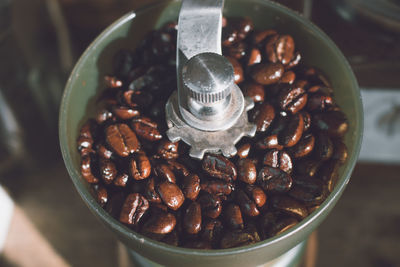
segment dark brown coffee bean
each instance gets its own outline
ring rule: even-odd
[[[317,173],[321,165],[321,162],[317,160],[309,158],[304,158],[306,159],[301,159],[296,161],[294,167],[295,165],[295,172],[300,175],[306,175],[312,177]]]
[[[238,38],[241,40],[244,40],[250,32],[254,29],[254,25],[252,20],[248,18],[237,18],[231,20],[232,25],[237,29]]]
[[[245,83],[242,87],[243,93],[245,97],[249,97],[256,103],[265,101],[264,100],[264,95],[265,97],[264,88],[262,85],[252,82],[249,83]]]
[[[139,111],[135,109],[133,109],[129,107],[118,106],[114,106],[112,109],[112,112],[118,119],[125,120],[131,119],[140,115]]]
[[[247,45],[243,42],[239,42],[230,46],[223,50],[225,51],[224,55],[227,56],[234,58],[238,60],[239,60],[245,56],[246,54]]]
[[[257,207],[257,206],[253,200],[251,200],[243,190],[240,189],[235,192],[235,200],[238,205],[239,205],[242,212],[244,214],[251,217],[258,216],[260,213]]]
[[[197,199],[198,196],[201,189],[200,184],[200,179],[198,175],[194,174],[187,175],[189,176],[184,177],[184,179],[182,187],[183,193],[185,197],[193,201]]]
[[[292,180],[291,176],[287,173],[278,168],[276,168],[268,166],[265,166],[258,172],[257,183],[265,190],[263,191],[281,193],[286,192],[291,188],[292,184]]]
[[[204,193],[198,198],[198,202],[201,206],[204,215],[210,218],[215,219],[221,214],[222,208],[222,202],[220,198],[218,196],[209,194],[210,193]]]
[[[280,145],[278,141],[278,137],[276,134],[274,135],[267,136],[263,138],[256,143],[257,148],[264,150],[267,149],[272,149],[276,148],[276,149],[280,150],[284,147]]]
[[[164,181],[157,186],[157,191],[163,201],[170,209],[174,210],[178,210],[183,203],[185,198],[180,188],[175,184],[168,181]]]
[[[270,85],[275,83],[279,81],[283,75],[284,69],[283,65],[279,63],[259,63],[261,64],[254,65],[251,71],[251,76],[253,80],[260,84],[265,85]]]
[[[288,64],[288,65],[285,66],[286,69],[290,69],[296,67],[300,62],[302,57],[300,53],[299,52],[295,52],[292,59]]]
[[[237,155],[241,158],[247,158],[250,152],[251,147],[250,143],[246,143],[242,145],[237,149]]]
[[[256,180],[257,176],[257,172],[256,167],[252,160],[248,159],[240,159],[237,164],[238,170],[238,179],[248,184],[254,184]]]
[[[347,147],[342,141],[338,139],[334,139],[333,142],[334,147],[332,157],[332,159],[337,160],[340,164],[344,164],[346,161],[348,156]]]
[[[307,104],[307,110],[311,111],[320,111],[328,109],[332,107],[334,103],[334,102],[331,96],[326,94],[322,92],[317,92],[315,93],[309,94]]]
[[[202,169],[208,174],[213,177],[217,178],[222,179],[228,182],[236,180],[237,174],[237,173],[236,169],[233,163],[228,159],[220,155],[218,155],[206,154],[202,161]]]
[[[305,218],[308,214],[308,212],[305,206],[293,199],[289,197],[285,196],[274,196],[271,201],[272,207],[276,210],[280,211],[296,218],[300,220]]]
[[[292,71],[286,71],[282,76],[280,82],[280,83],[293,84],[296,78],[296,76],[294,72]]]
[[[263,164],[266,165],[276,168],[279,168],[284,171],[290,174],[292,171],[293,166],[291,158],[287,152],[278,150],[276,149],[272,149],[267,152],[264,156],[263,160]]]
[[[317,160],[323,161],[327,160],[332,156],[333,152],[333,144],[330,138],[325,134],[318,134],[316,137],[313,155]]]
[[[272,105],[271,105],[267,103],[263,103],[254,110],[254,113],[252,117],[255,124],[256,124],[258,133],[259,132],[265,132],[269,127],[273,121],[275,117],[275,111]]]
[[[117,170],[115,165],[113,161],[106,159],[101,159],[100,162],[100,173],[103,180],[105,184],[109,184],[113,182],[117,175]]]
[[[281,109],[290,112],[294,114],[300,111],[306,105],[307,101],[307,94],[305,94],[305,92],[303,88],[294,86],[287,86],[281,90],[278,96],[278,102]]]
[[[224,249],[229,248],[237,247],[252,244],[256,242],[257,242],[255,237],[251,234],[243,230],[237,230],[233,231],[230,231],[226,232],[222,238],[220,243],[220,247]]]
[[[158,164],[154,169],[154,173],[160,178],[164,180],[166,180],[172,183],[176,183],[176,179],[175,174],[174,174],[168,164]]]
[[[108,199],[107,203],[104,208],[111,216],[118,219],[120,214],[121,209],[123,205],[125,198],[125,194],[122,192],[120,191],[113,194],[108,194]]]
[[[151,166],[150,162],[148,158],[144,152],[139,152],[134,155],[130,161],[129,165],[129,169],[130,173],[135,180],[141,180],[145,179],[149,177],[151,173]]]
[[[270,237],[272,237],[280,234],[286,231],[295,226],[298,222],[299,221],[292,217],[283,217],[285,218],[278,219],[274,225],[270,228],[268,232]]]
[[[322,164],[316,176],[318,178],[328,185],[329,192],[333,191],[335,185],[339,177],[339,169],[340,163],[336,160],[330,160]]]
[[[93,139],[96,127],[96,122],[93,120],[88,120],[82,127],[79,133],[79,136],[77,142],[78,147],[78,151],[81,152],[81,155],[86,154],[92,150],[93,143],[94,141]]]
[[[305,110],[301,110],[300,112],[303,117],[304,124],[304,128],[303,132],[306,132],[309,128],[310,130],[311,124],[311,115],[307,112]]]
[[[168,160],[167,162],[169,166],[173,171],[176,175],[183,177],[185,177],[189,175],[190,173],[186,167],[182,164],[177,162],[178,161],[172,160]]]
[[[137,193],[133,193],[128,195],[125,200],[119,217],[119,221],[126,224],[132,225],[136,225],[140,221],[142,217],[148,209],[149,208],[149,204],[146,198],[141,195]]]
[[[112,125],[107,127],[105,132],[106,134],[106,140],[108,144],[118,155],[122,157],[126,157],[135,152],[139,151],[140,147],[140,144],[134,132],[130,129],[128,125],[120,123],[122,124]]]
[[[339,111],[330,111],[322,113],[318,113],[313,116],[313,126],[320,131],[327,134],[332,137],[342,137],[347,131],[349,127],[348,124],[347,120],[343,112]]]
[[[157,123],[153,122],[151,119],[144,117],[140,117],[142,118],[134,119],[132,121],[132,127],[136,134],[140,137],[147,140],[152,141],[156,141],[162,139],[162,136],[157,128]]]
[[[158,146],[157,153],[159,155],[163,158],[166,159],[174,159],[178,158],[179,154],[178,151],[179,143],[177,142],[174,143],[169,141],[170,140],[162,140]]]
[[[201,229],[202,218],[201,215],[201,208],[199,204],[195,202],[192,202],[186,210],[185,213],[183,220],[183,226],[186,232],[190,234],[197,234]]]
[[[221,180],[208,180],[200,184],[201,188],[201,190],[203,190],[213,195],[227,195],[231,194],[232,190],[232,184],[226,182]]]
[[[87,182],[92,184],[100,182],[99,181],[99,179],[95,177],[92,171],[92,165],[94,160],[92,154],[86,154],[82,156],[81,161],[80,170],[83,177]]]
[[[227,225],[229,228],[234,230],[237,229],[242,229],[244,228],[244,224],[241,211],[238,205],[233,204],[229,204],[224,210],[224,215],[225,221]]]
[[[249,52],[247,56],[246,63],[247,66],[251,66],[256,64],[261,63],[262,59],[262,57],[261,53],[259,49],[253,47]]]
[[[220,239],[223,231],[223,226],[221,222],[219,220],[211,219],[212,220],[208,220],[204,223],[203,230],[201,236],[202,239],[209,242],[214,244],[219,242]]]
[[[234,70],[234,81],[237,85],[238,84],[244,80],[244,76],[243,69],[241,65],[235,58],[231,57],[226,57],[232,65]]]
[[[174,215],[170,213],[160,210],[157,212],[152,212],[152,213],[149,219],[144,223],[143,230],[145,232],[156,234],[167,234],[173,231],[176,225],[176,219]]]
[[[292,188],[289,192],[289,196],[303,203],[307,206],[318,205],[322,203],[326,196],[324,191],[323,182],[319,179],[307,176],[296,176],[293,180],[294,184]]]
[[[105,159],[109,159],[113,156],[113,152],[105,147],[105,146],[101,144],[99,145],[98,145],[96,150],[98,155],[100,156],[98,157]]]
[[[117,78],[118,77],[106,75],[104,78],[105,84],[108,88],[117,88],[122,86],[123,85],[122,81]]]
[[[134,102],[133,103],[132,96],[134,95],[134,91],[132,90],[128,90],[124,92],[123,91],[122,98],[124,104],[133,109],[136,109],[138,105]]]
[[[274,30],[271,29],[269,30],[258,31],[253,34],[251,40],[252,44],[257,45],[259,45],[270,37],[277,34],[278,33]]]
[[[257,206],[258,207],[262,207],[266,203],[267,197],[263,190],[259,187],[254,185],[246,185],[246,187],[244,189],[245,193],[249,196],[250,200],[251,198]]]
[[[304,157],[308,155],[313,151],[315,142],[315,138],[312,134],[308,134],[308,135],[302,137],[298,143],[294,146],[290,148],[290,152],[293,158],[300,158]]]
[[[95,192],[97,202],[103,207],[103,206],[107,204],[108,198],[108,193],[106,188],[100,185],[96,185],[93,187]]]
[[[147,179],[145,188],[144,192],[144,196],[152,203],[161,203],[162,201],[159,195],[156,191],[155,189],[155,185],[154,178],[150,178],[148,179]]]
[[[237,30],[233,27],[233,25],[228,24],[227,26],[222,29],[222,46],[224,46],[226,47],[231,45],[237,41],[238,39],[238,34]]]
[[[294,53],[295,46],[293,38],[289,35],[275,35],[274,37],[270,38],[268,42],[266,44],[266,53],[268,57],[269,60],[274,63],[279,62],[285,65],[289,64],[293,57]]]
[[[301,137],[304,129],[304,122],[303,117],[300,112],[290,117],[288,122],[286,126],[283,131],[279,134],[278,139],[279,139],[279,143],[286,147],[291,147],[297,144]]]
[[[122,174],[117,175],[115,179],[114,180],[114,185],[120,187],[125,187],[128,182],[129,178],[129,175],[125,173],[120,173]]]
[[[98,111],[97,110],[96,117],[95,116],[97,124],[102,124],[107,121],[110,120],[112,120],[114,117],[112,113],[112,112],[105,108],[103,108]]]

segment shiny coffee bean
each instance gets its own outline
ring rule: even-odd
[[[106,188],[100,185],[96,185],[93,187],[95,192],[97,203],[99,203],[102,207],[107,204],[108,198],[108,193]]]
[[[300,175],[306,175],[312,177],[317,173],[320,167],[321,163],[319,160],[317,160],[309,158],[304,158],[306,159],[301,159],[296,161],[294,167],[295,165],[295,172]]]
[[[119,217],[120,222],[131,225],[136,225],[140,221],[142,217],[148,209],[149,208],[149,204],[146,198],[141,195],[137,193],[133,193],[128,195],[125,200]]]
[[[251,43],[255,45],[259,45],[269,38],[270,37],[275,35],[278,33],[274,30],[270,29],[271,30],[266,30],[258,31],[254,32],[254,33],[252,36]]]
[[[322,203],[326,196],[324,190],[324,184],[320,179],[307,176],[296,176],[293,180],[294,185],[289,192],[289,196],[303,203],[307,206],[318,205]]]
[[[268,232],[270,237],[272,237],[280,234],[295,226],[298,222],[298,220],[292,217],[283,217],[285,218],[278,219],[275,224],[272,225]]]
[[[340,163],[336,160],[330,160],[322,164],[316,176],[316,177],[320,179],[325,183],[329,185],[329,191],[331,192],[333,189],[336,183],[339,176],[339,172],[338,174]]]
[[[129,170],[132,177],[136,180],[140,180],[145,179],[149,177],[151,173],[151,166],[150,162],[148,158],[144,152],[139,152],[134,155],[130,161],[129,166]]]
[[[237,247],[252,244],[258,241],[257,240],[252,234],[250,234],[243,230],[237,230],[233,231],[229,231],[225,233],[220,242],[220,247],[224,249],[229,248]]]
[[[257,206],[253,200],[251,200],[243,190],[240,189],[235,192],[235,202],[239,205],[242,212],[244,214],[251,217],[258,216],[260,213],[257,207]]]
[[[117,78],[118,77],[106,75],[104,78],[105,85],[109,88],[117,88],[122,86],[123,84],[123,82]]]
[[[293,38],[289,35],[276,35],[269,39],[269,40],[266,44],[266,48],[265,46],[267,56],[270,61],[274,63],[279,62],[285,65],[289,64],[293,57],[294,53],[295,46]]]
[[[197,234],[201,229],[202,218],[201,215],[201,208],[199,204],[195,202],[192,202],[186,210],[185,213],[183,220],[183,226],[185,230],[188,234]]]
[[[220,220],[212,219],[206,221],[203,226],[203,230],[201,235],[201,239],[209,242],[213,244],[218,243],[221,237],[223,230],[223,226]]]
[[[313,151],[315,143],[315,138],[312,134],[308,134],[308,135],[303,136],[300,140],[295,146],[291,147],[289,151],[293,158],[300,158],[304,157],[308,155]]]
[[[239,60],[245,56],[246,54],[247,45],[243,42],[239,42],[230,46],[225,49],[224,50],[224,55],[227,56],[234,58],[238,60]]]
[[[191,174],[186,176],[185,175],[182,187],[182,190],[185,197],[193,201],[197,199],[198,196],[201,189],[200,183],[200,179],[198,175],[195,174]]]
[[[296,67],[300,62],[302,57],[300,53],[299,52],[295,52],[292,59],[285,67],[286,69],[290,69]]]
[[[178,152],[179,144],[178,142],[174,143],[169,141],[170,140],[162,140],[158,146],[157,153],[159,155],[163,158],[166,159],[174,159],[178,158],[179,154]]]
[[[252,118],[257,127],[257,131],[260,132],[265,132],[269,127],[273,121],[275,117],[275,111],[272,105],[271,105],[267,103],[264,103],[255,108]]]
[[[238,37],[240,40],[244,40],[248,35],[254,29],[254,25],[252,20],[248,18],[234,18],[236,19],[232,19],[231,22],[236,29],[237,29],[237,33]]]
[[[106,159],[101,159],[100,162],[100,173],[103,180],[105,184],[109,184],[113,182],[117,175],[117,171],[116,166],[113,161]]]
[[[257,182],[266,192],[281,193],[286,192],[291,188],[292,184],[292,180],[291,176],[287,173],[278,168],[276,168],[268,166],[264,166],[258,173]]]
[[[311,115],[303,109],[303,110],[300,111],[300,112],[303,117],[304,124],[304,128],[303,132],[305,132],[309,130],[311,126]]]
[[[185,198],[180,188],[175,184],[168,181],[163,181],[165,182],[160,183],[156,188],[162,200],[170,209],[174,210],[178,210],[179,208],[183,203]]]
[[[202,211],[204,215],[210,218],[215,219],[221,214],[222,208],[222,204],[221,200],[218,196],[209,194],[210,193],[206,193],[202,195],[198,198],[198,202],[201,206]]]
[[[262,102],[264,101],[265,93],[264,88],[262,85],[252,82],[248,83],[243,84],[242,88],[241,88],[245,97],[250,97],[254,102],[255,103]]]
[[[297,201],[289,197],[285,196],[274,196],[271,201],[272,206],[274,209],[287,214],[296,218],[300,220],[305,218],[308,214],[306,207]]]
[[[162,202],[161,198],[155,189],[155,183],[154,178],[150,178],[146,180],[146,184],[144,192],[144,196],[152,203],[160,203]]]
[[[257,172],[256,167],[252,160],[248,159],[241,159],[237,162],[238,174],[238,179],[248,184],[254,184],[256,181],[257,176]]]
[[[113,150],[115,152],[121,157],[126,157],[135,152],[139,151],[140,147],[140,144],[134,132],[130,129],[128,125],[120,123],[120,124],[111,125],[106,128],[105,132],[106,136],[106,140],[108,144]]]
[[[96,127],[96,122],[93,120],[88,120],[82,127],[79,133],[79,136],[77,141],[78,151],[82,153],[80,154],[85,154],[91,150],[93,145],[94,140],[93,140]]]
[[[276,134],[274,135],[270,135],[263,138],[256,143],[257,148],[262,149],[260,150],[271,149],[276,149],[280,150],[284,147],[280,145],[278,140],[278,136]]]
[[[176,183],[176,179],[175,175],[169,166],[170,165],[164,164],[159,164],[154,167],[154,171],[155,175],[164,180],[168,181],[172,183]]]
[[[334,139],[333,142],[334,149],[333,150],[332,159],[335,160],[339,160],[337,161],[341,164],[344,164],[346,161],[348,156],[347,147],[340,139]]]
[[[176,225],[176,219],[174,215],[170,213],[160,210],[156,212],[152,212],[152,213],[149,219],[144,223],[143,230],[145,232],[156,234],[167,234],[171,232],[172,232]]]
[[[288,122],[283,130],[279,135],[278,137],[279,141],[279,143],[286,147],[291,147],[297,144],[301,137],[304,129],[304,121],[302,116],[301,113],[298,113],[293,115],[289,118]]]
[[[278,82],[288,84],[293,84],[296,78],[296,76],[294,72],[292,71],[286,71],[282,76],[280,81]]]
[[[310,112],[316,111],[320,111],[328,109],[333,106],[334,103],[332,97],[329,95],[324,94],[326,93],[321,92],[317,92],[315,93],[309,94],[307,104],[307,110],[312,111]]]
[[[162,139],[162,136],[157,128],[158,125],[149,118],[143,117],[140,118],[132,120],[132,127],[136,134],[140,137],[147,140],[152,141],[156,141]]]
[[[228,227],[233,230],[238,229],[242,229],[244,228],[244,224],[242,214],[240,209],[238,205],[233,204],[229,204],[224,210],[224,215],[225,221]]]
[[[202,169],[208,174],[213,177],[217,178],[222,179],[228,182],[236,180],[237,174],[236,168],[232,162],[228,159],[220,155],[216,155],[209,154],[205,155],[202,161]]]
[[[221,40],[222,46],[228,47],[237,41],[238,39],[238,33],[237,31],[232,25],[228,24],[227,26],[222,29],[222,42]]]
[[[259,187],[254,185],[246,185],[245,189],[244,187],[244,192],[248,195],[250,199],[252,199],[257,206],[258,207],[262,207],[266,203],[267,197],[263,190]]]
[[[234,70],[234,81],[237,85],[238,84],[244,80],[244,76],[243,69],[241,65],[235,58],[231,57],[226,57],[232,65]]]
[[[295,114],[301,110],[306,105],[307,101],[307,94],[305,94],[305,92],[303,88],[294,86],[289,86],[284,88],[280,92],[278,96],[279,105],[281,109],[293,113],[291,114]]]
[[[213,195],[227,195],[231,194],[232,190],[232,184],[226,182],[221,180],[207,180],[200,184],[201,189]]]
[[[325,134],[317,134],[316,137],[313,155],[317,160],[323,161],[327,160],[332,157],[334,147],[330,137]]]
[[[186,167],[186,166],[174,160],[168,160],[167,162],[169,166],[178,177],[185,177],[189,175],[190,173]]]
[[[91,154],[86,154],[82,156],[81,161],[80,169],[82,177],[89,183],[91,184],[98,183],[99,181],[99,180],[93,173],[92,169],[92,165],[94,161],[93,155]]]
[[[96,151],[100,158],[107,159],[108,159],[112,158],[113,154],[114,153],[105,146],[101,144],[100,143],[97,147]]]
[[[262,63],[254,65],[251,71],[251,76],[255,82],[256,82],[263,85],[270,85],[278,82],[281,78],[283,74],[284,70],[284,68],[282,64],[278,63]]]
[[[327,134],[332,137],[342,137],[347,131],[349,127],[347,120],[343,112],[339,111],[330,111],[322,113],[318,113],[313,116],[313,124],[314,128],[322,132]]]
[[[113,184],[116,186],[121,187],[125,187],[129,180],[129,175],[125,173],[120,173],[122,174],[118,174],[114,180]]]
[[[127,107],[119,106],[114,106],[112,109],[112,113],[119,119],[123,120],[127,120],[131,119],[140,115],[139,111],[138,110]]]
[[[263,160],[263,164],[266,165],[276,168],[279,168],[284,171],[290,174],[292,171],[293,166],[291,158],[287,152],[278,150],[276,149],[272,149],[267,152],[264,156]]]
[[[238,147],[237,151],[237,155],[241,158],[244,159],[242,158],[247,158],[249,155],[251,149],[251,145],[250,143],[246,143]]]
[[[102,124],[110,120],[110,121],[114,119],[113,113],[107,109],[105,108],[101,108],[103,109],[98,110],[96,114],[96,121],[98,124]]]
[[[246,60],[246,64],[247,66],[251,66],[256,64],[261,63],[262,60],[262,56],[260,50],[256,48],[252,48],[248,53]]]

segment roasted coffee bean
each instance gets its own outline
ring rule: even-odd
[[[239,205],[242,212],[244,214],[251,217],[258,216],[260,212],[259,211],[254,201],[249,198],[245,192],[240,189],[235,192],[235,200],[238,205]]]
[[[234,70],[234,82],[237,84],[243,81],[244,80],[244,76],[243,69],[239,62],[234,58],[232,57],[226,57],[232,65]]]
[[[225,49],[224,48],[225,55],[236,59],[239,60],[245,56],[246,54],[246,49],[247,47],[245,43],[244,42],[240,42],[230,46]]]
[[[283,131],[279,134],[278,139],[279,139],[279,143],[286,147],[291,147],[297,144],[301,137],[304,129],[304,122],[303,117],[301,113],[297,113],[290,117],[290,118]]]
[[[257,182],[266,192],[281,193],[286,192],[291,188],[292,184],[292,180],[291,176],[287,173],[278,168],[276,168],[268,166],[264,166],[258,173]]]
[[[144,192],[144,196],[152,203],[161,203],[162,201],[158,193],[156,192],[155,187],[155,183],[154,178],[149,178],[147,180]]]
[[[208,154],[206,155],[205,155],[202,161],[202,169],[208,174],[213,177],[217,178],[222,179],[228,182],[236,180],[237,174],[236,168],[235,167],[233,163],[228,159],[220,155],[216,155]]]
[[[86,122],[82,127],[80,131],[79,136],[77,141],[78,147],[78,151],[81,152],[81,155],[86,154],[92,150],[92,148],[94,140],[94,135],[96,126],[96,122],[95,121],[91,119]]]
[[[157,212],[152,212],[152,213],[149,219],[144,223],[143,230],[145,232],[156,234],[167,234],[173,231],[176,225],[176,219],[174,215],[168,212],[166,212],[162,210],[158,210]]]
[[[131,119],[140,115],[139,111],[135,109],[130,108],[130,107],[119,106],[115,106],[112,108],[112,112],[118,119],[125,120]]]
[[[347,147],[340,139],[334,139],[333,142],[334,149],[333,150],[332,159],[335,160],[339,160],[337,161],[341,164],[344,164],[346,161],[348,156]]]
[[[248,159],[240,159],[237,164],[238,170],[238,179],[248,184],[254,184],[256,180],[257,176],[257,172],[256,167],[252,160]]]
[[[255,32],[252,36],[252,41],[251,39],[252,44],[257,45],[258,45],[262,43],[270,37],[275,35],[278,33],[274,30],[270,29],[271,30],[267,30],[259,31]]]
[[[140,137],[146,140],[152,141],[156,141],[162,139],[162,136],[157,128],[158,125],[150,119],[145,117],[140,117],[142,118],[134,119],[132,121],[132,127],[136,134]]]
[[[112,120],[114,117],[112,112],[105,108],[101,108],[103,109],[98,110],[96,114],[96,121],[98,124],[102,124],[107,121],[110,120]]]
[[[186,166],[173,160],[168,160],[167,162],[169,166],[174,172],[176,174],[179,176],[184,177],[188,176],[190,173],[186,167]]]
[[[268,232],[270,237],[278,235],[282,233],[295,226],[298,222],[298,220],[292,217],[283,217],[285,218],[278,219],[275,224],[272,225]]]
[[[209,242],[214,244],[219,242],[220,239],[223,231],[223,226],[221,222],[221,221],[214,219],[209,219],[211,220],[207,220],[204,224],[203,229],[201,236],[202,239]]]
[[[265,93],[264,88],[262,85],[252,82],[248,83],[245,83],[242,87],[243,93],[245,97],[250,97],[255,103],[259,102],[263,102],[264,100]]]
[[[272,149],[267,152],[264,156],[263,160],[263,164],[266,165],[276,168],[279,168],[284,171],[291,174],[293,166],[292,161],[292,160],[288,153],[284,151],[281,151],[276,149]]]
[[[140,147],[140,144],[134,132],[130,129],[128,125],[120,123],[120,124],[111,125],[107,127],[105,131],[106,135],[106,140],[109,146],[121,157],[126,157],[135,152],[139,151]]]
[[[303,132],[305,132],[309,130],[311,126],[311,115],[307,112],[304,110],[300,111],[300,112],[303,117],[304,124],[304,128]]]
[[[113,182],[117,175],[117,170],[115,165],[113,161],[106,159],[101,159],[100,162],[100,173],[103,180],[105,184],[109,184]]]
[[[89,183],[93,184],[99,182],[99,180],[93,173],[92,169],[92,165],[94,161],[93,156],[92,154],[86,154],[82,156],[81,161],[80,169],[82,177]]]
[[[198,196],[201,189],[200,184],[200,179],[198,175],[195,174],[191,174],[186,176],[185,175],[182,188],[184,196],[189,199],[193,201],[197,199]]]
[[[114,180],[114,185],[120,187],[125,187],[128,182],[129,178],[129,175],[125,173],[120,173],[122,174],[117,175],[115,179]]]
[[[334,147],[332,142],[330,138],[325,134],[318,134],[316,137],[313,155],[318,160],[323,161],[327,160],[332,156]]]
[[[338,161],[336,160],[330,160],[322,164],[316,176],[318,178],[328,185],[329,188],[328,188],[330,192],[333,190],[339,176],[338,170],[340,165]]]
[[[140,180],[145,179],[149,177],[151,173],[151,166],[150,162],[148,158],[144,152],[139,152],[134,155],[130,161],[129,165],[129,169],[130,173],[135,180]]]
[[[155,166],[154,171],[154,172],[158,177],[168,181],[172,183],[176,183],[176,179],[175,174],[174,174],[168,164],[159,164]]]
[[[278,82],[281,78],[284,72],[284,68],[282,64],[278,63],[261,63],[254,65],[251,71],[251,76],[253,80],[260,84],[265,85],[270,85]]]
[[[178,158],[179,155],[178,152],[179,143],[175,142],[177,143],[170,142],[169,140],[162,140],[158,146],[157,153],[159,155],[163,158],[166,159],[174,159]]]
[[[104,78],[105,85],[109,88],[117,88],[122,86],[123,85],[122,81],[117,78],[118,77],[106,75]]]
[[[247,158],[249,155],[251,149],[251,145],[250,143],[246,143],[242,145],[237,149],[237,154],[240,158],[244,159],[242,158]]]
[[[300,62],[302,57],[300,53],[299,52],[295,52],[292,59],[289,63],[289,64],[285,66],[286,69],[290,69],[296,67]]]
[[[248,195],[250,199],[252,199],[257,206],[258,207],[262,207],[266,203],[267,197],[263,190],[259,187],[254,185],[246,185],[245,189],[244,187],[244,192]]]
[[[317,92],[315,93],[309,94],[307,102],[307,110],[311,111],[321,111],[327,109],[328,109],[333,106],[334,103],[332,97],[329,95],[324,94],[326,93],[321,92]]]
[[[330,111],[322,113],[318,113],[314,115],[312,119],[314,128],[327,134],[332,137],[342,137],[347,131],[349,127],[348,124],[347,120],[343,112],[336,110],[334,111]]]
[[[232,25],[228,24],[227,26],[222,29],[222,45],[226,47],[231,45],[237,41],[238,39],[238,33],[237,31]]]
[[[293,38],[289,35],[276,35],[269,39],[269,40],[266,44],[266,53],[268,57],[269,60],[274,63],[279,62],[285,65],[289,64],[293,57],[294,53],[295,46]]]
[[[262,56],[260,50],[256,48],[252,48],[248,53],[246,61],[246,65],[249,66],[255,65],[256,64],[261,63],[262,59]]]
[[[97,202],[103,207],[103,206],[107,204],[108,198],[108,193],[106,188],[100,185],[96,185],[93,187],[95,192]]]
[[[141,195],[137,193],[133,193],[128,195],[125,200],[119,217],[120,222],[131,225],[135,225],[138,224],[142,217],[148,209],[149,208],[149,204],[146,198]]]
[[[321,162],[320,161],[309,158],[304,158],[306,159],[301,159],[295,162],[295,172],[300,175],[305,175],[313,177],[317,172],[321,164]]]
[[[282,76],[280,81],[279,81],[280,83],[293,84],[296,78],[296,76],[294,72],[292,71],[286,71]]]
[[[289,196],[303,203],[307,206],[318,205],[322,203],[326,196],[324,191],[324,187],[323,183],[320,179],[314,178],[307,176],[296,176],[293,180],[294,184],[292,188],[289,192]]]
[[[257,148],[264,150],[267,149],[272,149],[276,148],[276,149],[280,150],[284,147],[280,145],[278,140],[278,136],[276,134],[274,135],[270,135],[263,138],[256,143]]]
[[[294,86],[289,86],[284,88],[280,92],[278,96],[278,99],[279,105],[281,109],[293,113],[291,114],[295,114],[301,110],[306,105],[307,101],[307,95],[304,90],[303,88]]]
[[[273,121],[275,117],[275,111],[272,105],[271,105],[267,103],[264,103],[255,108],[252,118],[257,127],[257,131],[260,132],[265,132],[269,127]]]
[[[190,234],[197,234],[201,229],[202,218],[201,215],[201,208],[199,204],[195,202],[192,202],[186,210],[185,213],[183,220],[183,226],[186,232]]]
[[[159,194],[162,200],[170,209],[174,210],[178,210],[179,208],[183,203],[185,198],[180,188],[175,184],[168,181],[165,181],[161,183],[156,187]]]
[[[228,227],[233,230],[238,229],[242,229],[244,228],[244,224],[241,211],[238,205],[233,204],[229,204],[224,210],[224,215],[225,221]]]
[[[210,193],[204,193],[198,198],[198,202],[201,206],[202,211],[204,215],[210,218],[215,219],[221,214],[222,208],[222,204],[221,200],[218,196],[209,194]]]
[[[211,194],[220,195],[227,195],[231,194],[232,190],[232,184],[226,182],[221,180],[208,180],[200,184],[201,189]]]
[[[104,207],[105,210],[113,217],[117,219],[119,218],[120,212],[125,199],[125,195],[123,192],[119,191],[113,194],[108,193],[108,199],[106,204]]]
[[[285,196],[274,196],[271,201],[272,206],[274,209],[287,214],[291,216],[295,217],[300,220],[305,218],[308,214],[308,212],[305,206],[293,199],[289,197]]]
[[[291,150],[289,150],[293,158],[300,158],[304,157],[308,155],[313,151],[315,143],[315,138],[312,134],[308,134],[308,135],[303,136],[298,143],[294,146],[289,149]]]
[[[231,19],[231,22],[236,29],[237,29],[237,33],[238,37],[240,40],[244,40],[250,32],[254,29],[254,25],[252,20],[248,18],[234,18],[236,19]]]
[[[226,232],[222,238],[220,243],[220,247],[223,249],[237,247],[252,244],[256,242],[257,242],[257,238],[255,237],[251,234],[243,230],[236,230],[231,232],[231,231]]]
[[[105,146],[101,144],[99,145],[98,145],[96,150],[98,155],[100,156],[98,157],[105,159],[109,159],[113,156],[113,152],[105,147]]]

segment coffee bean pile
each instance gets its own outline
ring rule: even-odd
[[[333,90],[327,78],[315,68],[302,65],[300,52],[296,50],[292,36],[272,30],[255,30],[252,21],[246,18],[233,18],[224,21],[223,34],[223,53],[234,66],[235,80],[246,96],[254,99],[255,107],[249,113],[249,120],[257,125],[256,137],[242,139],[238,144],[238,154],[230,159],[217,154],[208,154],[200,161],[188,157],[189,147],[182,142],[172,144],[166,136],[165,105],[170,95],[176,88],[176,23],[168,23],[160,29],[150,32],[135,51],[120,50],[114,57],[114,74],[105,77],[106,88],[99,98],[97,115],[82,126],[78,140],[78,149],[81,155],[81,175],[91,186],[94,195],[100,205],[115,218],[131,229],[153,239],[177,246],[201,249],[230,248],[254,243],[279,234],[292,227],[306,217],[322,203],[333,189],[338,177],[338,169],[347,159],[347,149],[342,139],[348,128],[348,123],[344,114],[336,104],[332,96]]]

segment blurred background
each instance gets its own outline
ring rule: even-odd
[[[149,0],[0,0],[0,183],[7,188],[15,201],[54,249],[72,266],[118,266],[123,256],[117,240],[89,212],[73,187],[63,163],[59,149],[57,132],[58,110],[64,86],[75,62],[90,43],[105,27],[127,12],[155,1]],[[400,198],[398,193],[400,184],[400,0],[282,0],[276,1],[301,13],[322,28],[336,43],[350,62],[362,90],[365,111],[365,133],[361,155],[348,186],[339,202],[317,232],[317,257],[316,266],[400,266]],[[3,260],[0,265],[9,265]]]

